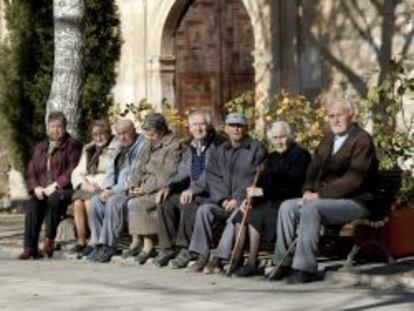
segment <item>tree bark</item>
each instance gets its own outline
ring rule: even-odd
[[[68,122],[68,130],[73,136],[78,137],[80,111],[79,104],[83,83],[83,70],[82,61],[84,41],[83,24],[85,13],[85,7],[84,0],[53,0],[54,30],[54,58],[53,79],[47,105],[47,110],[46,119],[51,111],[61,111],[66,115]]]

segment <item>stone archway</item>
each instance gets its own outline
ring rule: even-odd
[[[252,23],[242,0],[191,0],[175,2],[166,20],[162,38],[160,61],[160,72],[162,92],[169,101],[174,103],[181,113],[185,114],[186,112],[195,108],[210,110],[218,120],[223,110],[223,103],[245,91],[255,89],[255,75],[253,53],[255,44]]]

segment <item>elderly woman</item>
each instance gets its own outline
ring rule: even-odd
[[[302,188],[305,178],[307,168],[311,158],[307,151],[294,142],[293,136],[289,125],[283,121],[277,121],[272,125],[267,134],[268,140],[275,150],[268,157],[256,187],[251,187],[247,188],[247,196],[252,199],[252,204],[247,204],[247,200],[243,202],[241,212],[235,216],[234,221],[236,224],[236,233],[240,230],[240,224],[243,214],[250,209],[248,231],[250,250],[248,259],[245,265],[235,272],[237,276],[249,276],[257,272],[256,262],[259,244],[261,239],[270,242],[274,242],[276,235],[275,229],[278,210],[281,203],[286,199],[292,198],[301,194]],[[239,260],[241,254],[237,255]]]
[[[133,239],[130,249],[137,248],[143,239],[143,247],[135,259],[141,264],[145,263],[148,258],[153,255],[155,238],[158,233],[158,216],[156,206],[156,195],[159,190],[166,186],[169,179],[176,173],[177,167],[181,157],[181,146],[174,134],[169,131],[166,121],[163,115],[158,113],[154,113],[147,116],[143,123],[142,130],[151,145],[147,161],[142,161],[142,165],[137,166],[130,180],[128,208],[129,212],[129,231]]]
[[[76,190],[72,197],[74,209],[74,216],[78,242],[70,251],[78,253],[84,250],[87,244],[87,232],[89,231],[88,220],[90,205],[90,200],[92,196],[101,192],[104,187],[105,173],[109,166],[111,165],[115,150],[115,141],[112,141],[111,129],[109,123],[103,120],[97,120],[93,122],[91,129],[92,141],[84,147],[79,163],[72,173],[71,180],[73,186]]]
[[[28,177],[27,179],[28,189],[31,196],[25,207],[25,213],[24,248],[23,252],[19,255],[18,259],[25,260],[32,258],[34,259],[42,257],[38,250],[38,240],[43,221],[45,221],[45,239],[43,245],[43,253],[49,257],[52,257],[54,249],[54,240],[56,236],[56,229],[71,200],[73,192],[71,181],[71,175],[72,171],[76,166],[80,158],[82,146],[78,141],[72,138],[66,131],[66,125],[67,121],[63,113],[56,111],[49,114],[47,122],[47,137],[35,146],[34,153],[28,165]]]

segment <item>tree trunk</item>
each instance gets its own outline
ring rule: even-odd
[[[68,122],[68,130],[73,136],[78,137],[79,121],[79,101],[83,84],[82,50],[84,45],[84,41],[83,24],[85,12],[84,0],[53,0],[54,30],[54,57],[53,80],[47,104],[47,115],[52,111],[61,111],[66,115]]]

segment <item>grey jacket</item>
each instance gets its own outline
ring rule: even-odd
[[[236,199],[240,204],[246,197],[246,188],[252,186],[258,166],[265,160],[266,154],[265,146],[260,142],[249,137],[245,137],[238,148],[234,148],[229,141],[226,142],[219,146],[216,151],[212,154],[206,170],[207,187],[210,195],[210,200],[216,204],[221,205],[224,200],[229,199]]]
[[[179,193],[187,189],[191,189],[194,195],[200,195],[207,196],[206,179],[206,170],[203,171],[196,181],[191,178],[192,174],[193,155],[196,153],[195,148],[191,145],[192,141],[190,141],[185,147],[181,160],[178,166],[177,173],[169,181],[168,186],[171,193]],[[208,165],[211,155],[225,139],[214,132],[211,132],[205,140],[202,146],[202,152],[205,156],[205,168]]]
[[[150,147],[147,141],[143,135],[138,135],[135,141],[128,151],[127,155],[127,159],[124,164],[122,168],[118,173],[118,176],[116,176],[116,172],[115,165],[117,157],[121,154],[121,149],[119,148],[115,151],[113,160],[106,173],[105,179],[103,183],[103,189],[110,189],[117,193],[119,193],[128,190],[128,182],[135,167],[140,164],[142,156],[146,151]]]

